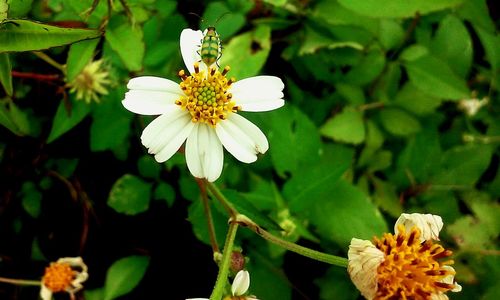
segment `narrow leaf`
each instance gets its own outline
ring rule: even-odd
[[[72,45],[69,50],[68,55],[66,66],[67,66],[67,81],[70,82],[81,72],[86,65],[92,58],[96,47],[100,39],[93,39],[81,41]]]
[[[104,295],[104,300],[110,300],[115,299],[132,291],[139,283],[143,277],[149,264],[149,258],[144,256],[129,256],[116,261],[108,270],[106,277]]]
[[[52,127],[47,140],[47,144],[52,142],[71,129],[81,122],[90,111],[90,106],[83,101],[71,101],[72,105],[71,109],[68,113],[64,101],[61,101],[54,117]]]
[[[0,53],[0,82],[4,88],[4,91],[5,89],[7,95],[12,96],[13,94],[13,89],[11,71],[11,65],[8,53]]]

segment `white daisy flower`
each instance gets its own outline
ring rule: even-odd
[[[456,292],[461,291],[461,286],[454,281],[455,271],[452,266],[454,260],[441,260],[452,255],[452,251],[444,249],[441,245],[432,242],[438,239],[439,232],[443,226],[442,219],[438,215],[410,214],[402,214],[396,223],[395,234],[385,233],[382,238],[374,238],[374,242],[353,238],[349,247],[348,256],[348,272],[354,284],[366,299],[422,299],[445,300],[449,298],[445,293],[449,291]]]
[[[190,75],[181,70],[178,74],[183,81],[179,84],[170,80],[157,77],[145,76],[131,79],[127,86],[129,90],[122,102],[125,108],[137,114],[159,116],[148,125],[142,133],[141,140],[143,144],[159,163],[166,162],[186,141],[185,152],[188,169],[195,177],[204,178],[213,183],[221,174],[223,166],[223,147],[237,159],[247,164],[256,161],[257,154],[266,152],[269,147],[266,137],[258,127],[240,115],[238,111],[268,111],[284,106],[283,94],[284,84],[280,78],[272,76],[257,76],[237,81],[233,78],[226,77],[230,67],[225,67],[221,72],[216,68],[215,63],[207,67],[204,63],[200,63],[199,47],[203,32],[186,29],[181,32],[180,40],[182,57]]]
[[[231,291],[232,295],[224,298],[226,300],[259,300],[254,296],[250,295],[244,296],[247,292],[250,285],[250,276],[248,271],[244,270],[240,270],[236,275],[234,279],[231,287]],[[191,298],[185,300],[208,300],[210,299],[204,298]]]
[[[58,259],[57,262],[53,262],[45,269],[45,273],[42,279],[40,297],[44,300],[52,300],[52,293],[65,292],[69,293],[72,299],[74,299],[74,294],[83,288],[82,283],[86,281],[88,277],[88,269],[81,257],[67,257]]]

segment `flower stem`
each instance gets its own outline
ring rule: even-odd
[[[231,203],[221,192],[216,185],[212,183],[207,181],[207,185],[210,191],[216,199],[220,200],[219,201],[224,207],[228,212],[231,218],[234,220],[239,213],[237,210]]]
[[[66,71],[65,70],[64,66],[60,64],[44,53],[42,52],[37,51],[33,51],[32,53],[39,58],[43,60],[54,67],[58,69],[65,74]]]
[[[247,217],[243,215],[237,215],[236,221],[242,225],[249,228],[260,236],[267,240],[288,250],[312,259],[334,265],[346,268],[349,262],[346,258],[328,254],[292,243],[274,235],[265,230],[251,220]]]
[[[200,189],[201,196],[205,215],[206,215],[207,222],[210,241],[211,246],[215,257],[215,255],[220,253],[220,250],[218,246],[216,236],[215,229],[213,221],[212,214],[210,209],[209,202],[207,194],[206,185],[207,181],[202,179],[196,178],[196,181]]]
[[[210,297],[210,300],[218,300],[222,299],[225,287],[229,273],[229,269],[231,260],[231,255],[233,250],[234,242],[239,224],[230,219],[228,232],[227,235],[223,251],[222,259],[219,266],[219,270],[215,286]]]
[[[41,285],[41,281],[33,280],[15,279],[0,277],[0,282],[12,284],[16,285],[33,286],[39,286]]]

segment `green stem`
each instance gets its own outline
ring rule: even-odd
[[[237,222],[247,227],[265,239],[288,250],[312,259],[334,265],[342,267],[347,267],[348,261],[346,258],[324,253],[319,251],[315,250],[302,246],[296,244],[285,240],[270,233],[262,228],[244,215],[238,215],[236,219]]]
[[[219,201],[224,207],[228,212],[230,216],[230,218],[235,219],[236,217],[239,213],[237,210],[231,203],[221,192],[216,185],[212,183],[207,181],[207,185],[210,191],[216,199],[220,200]]]
[[[234,242],[237,230],[239,224],[230,220],[229,228],[228,231],[223,251],[222,259],[219,266],[219,270],[215,286],[210,297],[210,300],[218,300],[222,299],[229,272],[232,251],[233,251]]]
[[[0,277],[0,282],[2,282],[16,285],[33,286],[39,286],[41,285],[41,281],[31,280],[18,279],[14,279],[2,277]]]
[[[220,252],[217,242],[214,224],[209,204],[206,187],[207,181],[205,180],[200,179],[196,178],[196,181],[200,189],[201,196],[205,215],[206,215],[208,229],[211,246],[214,254],[214,256]]]
[[[50,57],[44,53],[42,52],[36,51],[31,52],[36,56],[43,60],[54,67],[58,69],[65,74],[66,71],[65,70],[64,66],[58,63]]]

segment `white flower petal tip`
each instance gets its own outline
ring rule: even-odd
[[[284,85],[283,81],[279,78],[274,76],[256,76],[235,82],[231,88],[231,92],[235,100],[237,100],[243,111],[270,111],[282,107],[285,103],[283,99],[284,95],[283,93]]]
[[[190,73],[194,73],[194,63],[201,61],[201,57],[198,51],[200,50],[201,44],[203,37],[203,33],[197,29],[196,31],[188,28],[189,29],[184,29],[181,33],[180,38],[180,42],[181,54],[184,61],[185,65],[190,72]],[[203,63],[199,65],[204,65]]]
[[[231,290],[233,296],[241,296],[245,294],[247,292],[250,285],[250,276],[248,271],[244,270],[240,270],[236,275],[232,284]]]
[[[206,178],[209,182],[213,182],[219,178],[222,172],[223,166],[223,150],[222,145],[214,130],[205,124],[196,124],[187,139],[186,146],[186,159],[188,167],[192,175],[198,178]]]
[[[377,268],[384,260],[384,253],[377,248],[370,241],[353,238],[351,241],[348,252],[348,272],[354,284],[365,298],[372,299],[375,297],[377,290]]]
[[[122,105],[128,110],[135,113],[143,115],[160,115],[178,107],[175,105],[175,101],[182,95],[182,91],[177,83],[163,78],[148,76],[132,78],[127,85],[129,89],[122,101]]]
[[[441,217],[437,215],[427,214],[411,213],[413,214],[405,214],[403,213],[398,219],[395,224],[394,230],[397,235],[399,233],[398,226],[403,225],[408,233],[413,227],[417,227],[421,232],[420,241],[422,242],[426,240],[439,240],[439,233],[443,227],[443,222]]]

